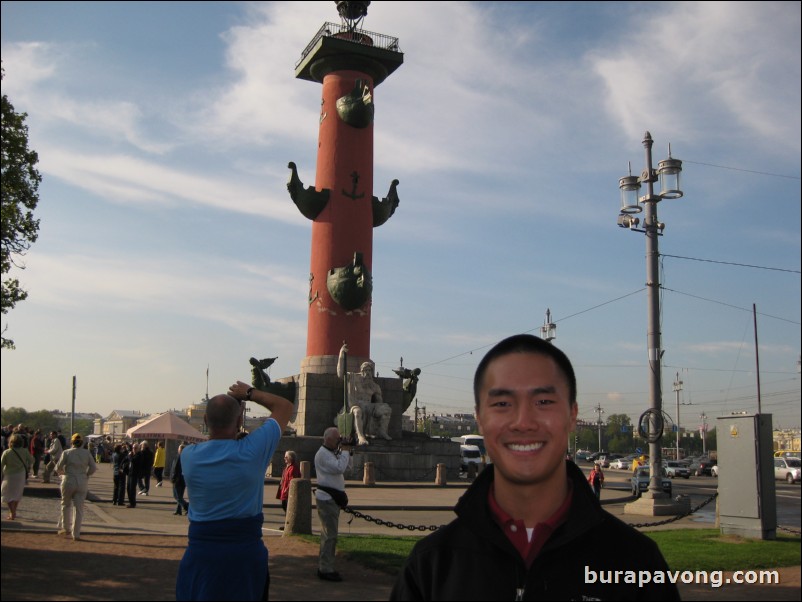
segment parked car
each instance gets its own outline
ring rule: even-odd
[[[630,460],[623,458],[618,459],[614,460],[610,463],[610,468],[614,469],[625,470],[629,469],[631,464]]]
[[[631,479],[631,491],[633,496],[640,497],[642,493],[648,490],[650,478],[650,471],[648,467],[639,468]],[[671,497],[672,493],[672,482],[663,475],[661,482],[661,489]]]
[[[702,457],[692,463],[689,468],[691,474],[697,476],[701,476],[705,475],[710,476],[712,475],[711,470],[712,466],[716,464],[716,460],[711,460],[706,457]]]
[[[477,473],[481,467],[482,461],[481,449],[475,445],[461,445],[460,448],[461,460],[461,464],[460,468],[461,472],[467,472],[470,464],[476,464]]]
[[[776,480],[784,480],[789,483],[800,482],[802,479],[802,461],[798,458],[789,457],[785,458],[780,458],[774,457],[774,472]]]
[[[578,450],[575,455],[575,460],[578,461],[584,461],[588,460],[588,456],[592,453],[586,450]]]
[[[672,478],[681,477],[687,479],[690,477],[690,470],[686,465],[676,461],[666,461],[664,464],[665,473],[667,477]]]
[[[607,454],[607,452],[603,451],[598,451],[600,452],[595,452],[587,456],[587,460],[591,462],[595,462],[600,458],[598,457],[603,456]]]

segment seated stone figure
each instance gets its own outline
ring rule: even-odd
[[[363,363],[359,373],[345,373],[347,345],[343,344],[338,358],[337,375],[341,378],[346,377],[348,385],[347,392],[348,396],[349,410],[354,416],[354,423],[358,445],[368,445],[367,437],[378,437],[391,441],[388,430],[392,409],[388,404],[383,402],[381,388],[374,380],[374,363],[369,361]],[[344,437],[351,434],[342,433]]]

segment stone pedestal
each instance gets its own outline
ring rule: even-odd
[[[276,380],[281,383],[295,382],[295,402],[296,412],[289,425],[300,436],[322,436],[327,427],[335,426],[335,419],[338,413],[343,410],[343,381],[333,373],[302,372],[302,374]],[[403,399],[402,380],[396,377],[392,378],[379,377],[374,379],[381,388],[384,402],[390,405],[392,412],[388,433],[393,439],[401,437],[401,416],[403,412]],[[359,364],[353,364],[349,356],[348,370],[352,372],[359,370]]]
[[[368,446],[360,446],[355,450],[352,467],[345,475],[346,479],[363,481],[366,463],[372,463],[375,482],[436,482],[438,465],[444,465],[444,475],[453,480],[458,480],[461,460],[458,444],[446,439],[433,439],[423,434],[404,431],[399,437],[391,441],[379,440],[372,440]],[[268,475],[277,478],[281,477],[283,466],[283,455],[288,450],[294,450],[302,464],[309,461],[314,479],[314,457],[322,443],[322,437],[296,436],[284,436],[280,441],[268,470]]]
[[[390,405],[392,412],[388,432],[392,440],[370,439],[369,445],[356,447],[352,471],[346,478],[363,480],[365,463],[372,463],[375,481],[434,482],[438,464],[444,464],[444,474],[451,479],[459,478],[460,459],[459,445],[446,439],[432,439],[425,435],[402,431],[403,395],[401,378],[378,377],[374,379],[381,388],[384,402]],[[271,476],[280,477],[283,469],[283,453],[290,449],[296,453],[303,469],[304,462],[308,462],[314,476],[314,457],[321,444],[324,430],[335,425],[335,418],[343,408],[343,381],[336,376],[336,357],[330,355],[329,360],[333,360],[334,373],[305,371],[300,374],[275,380],[280,383],[294,383],[296,411],[288,426],[295,430],[295,436],[282,437],[269,470]],[[358,372],[362,359],[348,357],[347,368],[348,372]],[[314,366],[318,369],[332,368],[332,363],[324,358]]]
[[[675,516],[690,511],[690,498],[684,497],[677,501],[667,496],[667,494],[657,494],[653,496],[650,492],[645,492],[638,500],[624,505],[624,514],[630,514],[648,516]]]

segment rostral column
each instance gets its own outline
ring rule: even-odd
[[[387,221],[398,205],[397,180],[390,183],[387,196],[381,200],[373,195],[373,163],[374,89],[404,62],[396,38],[359,29],[370,2],[336,2],[341,24],[325,23],[304,51],[296,67],[296,78],[322,83],[317,167],[314,187],[304,187],[294,163],[288,164],[291,171],[288,190],[302,214],[312,221],[311,265],[309,278],[307,352],[301,367],[303,373],[335,374],[337,358],[344,340],[349,344],[348,370],[357,370],[360,363],[370,358],[370,327],[372,288],[372,251],[373,229]]]

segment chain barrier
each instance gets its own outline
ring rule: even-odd
[[[792,528],[778,525],[777,529],[791,534],[795,536],[802,536],[802,530],[796,528]]]
[[[354,518],[359,518],[378,525],[401,530],[418,531],[435,531],[445,525],[407,525],[385,520],[364,514],[348,506],[342,511],[352,516],[347,522],[350,525]],[[691,515],[709,504],[719,496],[717,492],[687,512],[661,521],[649,523],[626,523],[630,526],[637,528],[660,526],[674,522]],[[802,532],[798,529],[791,528],[777,525],[777,529],[784,531],[796,536],[802,535]]]
[[[412,531],[435,531],[445,525],[432,525],[428,526],[418,525],[419,526],[399,524],[366,515],[348,506],[343,509],[344,512],[353,515],[348,521],[349,526],[353,519],[354,518],[360,518],[381,526],[386,526],[390,528],[404,529]]]
[[[636,528],[665,525],[677,521],[690,515],[707,505],[718,497],[718,493],[715,493],[702,502],[697,506],[682,514],[660,521],[652,523],[626,523],[629,525]]]

